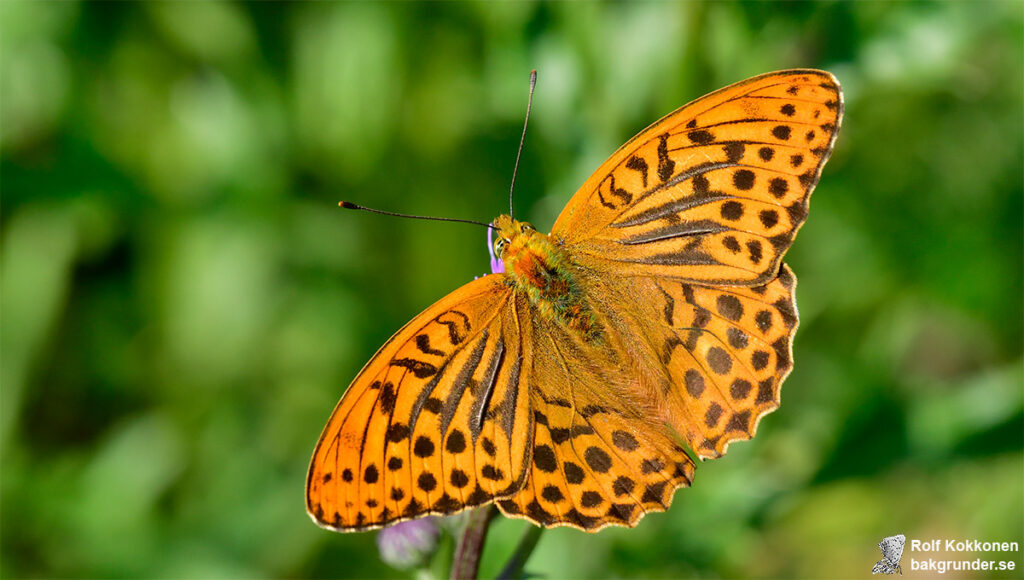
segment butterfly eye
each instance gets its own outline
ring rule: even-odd
[[[496,255],[500,257],[502,253],[508,242],[508,240],[503,238],[499,238],[501,239],[496,240],[494,247]]]
[[[530,224],[526,223],[522,223],[520,227],[520,232],[526,234],[537,230]]]

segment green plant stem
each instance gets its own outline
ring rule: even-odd
[[[489,525],[496,514],[496,509],[493,504],[470,511],[466,526],[455,550],[451,572],[451,580],[476,580],[478,573],[479,565]]]
[[[504,568],[497,577],[497,580],[516,580],[521,577],[524,566],[535,548],[544,529],[538,526],[530,526],[524,534],[517,546],[515,551]]]

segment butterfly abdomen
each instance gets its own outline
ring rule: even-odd
[[[587,340],[595,339],[600,333],[593,311],[562,256],[559,249],[548,242],[545,235],[544,241],[526,249],[515,263],[514,273],[517,278],[518,286],[524,290],[544,317],[578,332]]]

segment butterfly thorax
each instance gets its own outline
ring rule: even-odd
[[[501,215],[493,222],[498,229],[498,238],[495,242],[495,254],[503,261],[506,274],[515,287],[526,294],[542,316],[577,331],[588,340],[599,338],[600,330],[593,313],[570,268],[563,249],[548,235],[540,233],[529,223],[515,220],[509,216]]]

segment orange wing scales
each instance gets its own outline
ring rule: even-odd
[[[660,340],[660,355],[671,379],[666,388],[674,395],[668,398],[670,423],[701,457],[719,457],[732,441],[752,438],[761,417],[778,407],[780,386],[792,367],[791,347],[797,324],[797,315],[794,297],[795,278],[787,267],[783,265],[778,278],[763,286],[751,287],[713,288],[662,281],[648,281],[642,295],[663,305],[663,324],[653,340]]]
[[[652,125],[612,156],[578,191],[556,223],[552,232],[582,258],[631,275],[666,277],[704,284],[763,284],[774,278],[781,260],[807,215],[807,200],[831,151],[841,118],[842,102],[837,82],[829,74],[818,71],[786,71],[750,79],[711,94],[685,106]]]
[[[610,369],[603,372],[610,375],[616,367],[606,363],[613,348],[587,352],[573,347],[573,338],[552,328],[535,328],[535,336],[543,354],[536,359],[533,367],[536,379],[533,399],[533,455],[526,484],[518,493],[497,503],[507,516],[522,518],[544,526],[569,526],[593,532],[608,525],[634,526],[646,513],[668,509],[675,489],[689,485],[693,475],[693,463],[683,449],[671,441],[664,426],[648,423],[636,402],[601,395],[594,386],[609,384],[595,379],[593,369]],[[581,356],[592,357],[589,365]]]

